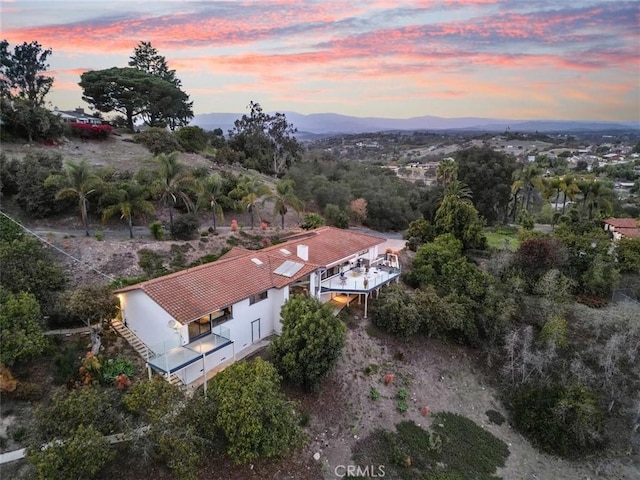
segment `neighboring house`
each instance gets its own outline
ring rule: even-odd
[[[610,218],[603,220],[605,230],[611,233],[614,240],[618,240],[624,237],[630,238],[633,237],[640,237],[640,222],[632,218]]]
[[[364,302],[366,318],[368,297],[400,276],[397,254],[378,251],[385,240],[381,238],[331,227],[323,227],[291,237],[283,243],[256,251],[235,247],[217,261],[116,290],[120,303],[123,323],[148,349],[147,367],[168,376],[175,374],[185,385],[206,378],[206,374],[229,364],[271,335],[281,333],[280,312],[285,301],[294,293],[316,296],[324,302],[332,301],[338,308],[354,299]]]
[[[63,111],[55,107],[53,113],[57,115],[61,118],[64,123],[79,123],[96,125],[100,125],[104,122],[100,118],[89,115],[84,112],[84,109],[79,107],[72,111]]]

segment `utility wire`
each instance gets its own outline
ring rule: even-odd
[[[62,249],[51,243],[47,240],[26,227],[16,220],[12,218],[2,211],[0,209],[0,214],[9,220],[17,225],[25,231],[35,237],[42,242],[47,245],[53,248],[59,252],[69,257],[76,262],[90,269],[111,281],[116,279],[112,276],[104,273],[99,270],[93,266],[75,257]]]

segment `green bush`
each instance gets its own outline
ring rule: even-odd
[[[528,436],[543,450],[550,453],[568,457],[575,456],[590,452],[603,443],[603,439],[600,433],[602,426],[602,412],[596,403],[594,396],[586,387],[580,386],[565,387],[557,385],[548,387],[532,387],[522,390],[516,394],[512,403],[514,425],[523,433]]]
[[[164,228],[161,222],[159,221],[153,221],[149,226],[150,231],[152,236],[155,240],[159,240],[159,241],[164,239]]]
[[[139,259],[138,265],[142,268],[146,275],[153,278],[164,275],[169,272],[164,266],[165,257],[159,253],[149,249],[144,248],[137,251]]]
[[[101,363],[100,373],[102,382],[108,384],[113,384],[119,375],[124,374],[130,379],[134,377],[134,371],[133,364],[131,361],[121,357],[117,357],[114,359],[109,359]]]
[[[506,420],[504,416],[499,412],[491,409],[492,410],[487,410],[485,413],[487,416],[490,422],[499,426],[503,424]]]
[[[410,294],[399,285],[393,285],[383,290],[378,301],[373,317],[373,324],[380,328],[405,338],[415,334],[419,331],[421,324],[421,317],[413,299]]]
[[[171,227],[171,234],[174,239],[179,240],[192,240],[198,235],[199,225],[199,220],[196,214],[188,213],[177,218],[173,223]]]
[[[374,401],[380,398],[381,394],[380,393],[375,387],[371,387],[370,390],[370,395],[369,395],[371,399],[372,400]]]
[[[155,156],[162,154],[169,154],[175,151],[181,151],[182,148],[179,142],[171,132],[163,128],[153,127],[135,135],[134,136],[134,141],[143,145]]]
[[[302,222],[300,226],[302,229],[309,230],[317,228],[324,225],[325,221],[323,217],[316,213],[307,213],[304,217]]]
[[[186,152],[195,153],[205,150],[209,141],[209,137],[206,131],[197,126],[185,126],[174,132],[174,135],[177,139],[180,145]]]

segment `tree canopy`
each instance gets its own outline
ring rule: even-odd
[[[169,81],[140,69],[113,67],[108,69],[91,71],[83,73],[79,84],[83,91],[83,99],[97,110],[106,113],[114,111],[125,115],[128,129],[134,130],[134,120],[138,117],[142,118],[149,126],[184,125],[192,118],[191,103],[187,101],[189,96]]]
[[[288,122],[284,113],[266,114],[259,103],[251,101],[249,105],[250,113],[235,121],[233,129],[229,131],[229,143],[232,148],[243,153],[245,157],[245,165],[262,173],[281,175],[295,161],[300,160],[302,153],[302,147],[294,136],[298,129]]]
[[[9,50],[9,43],[4,39],[0,43],[0,95],[12,98],[19,98],[28,101],[34,108],[43,106],[45,97],[54,83],[54,78],[43,74],[49,69],[48,58],[52,53],[52,49],[45,49],[36,41],[29,43],[25,42],[21,45],[16,45],[12,54]]]
[[[319,386],[320,381],[330,372],[339,358],[346,342],[346,327],[333,313],[332,308],[327,304],[323,304],[316,298],[299,295],[289,299],[282,308],[281,314],[282,320],[282,335],[278,337],[271,343],[270,348],[274,364],[280,373],[287,379],[310,390],[316,390]]]
[[[258,458],[268,458],[276,456],[293,447],[300,438],[300,434],[293,403],[288,401],[280,390],[280,378],[273,366],[259,357],[250,362],[237,362],[215,376],[211,382],[208,390],[214,402],[218,405],[216,422],[227,438],[227,452],[232,459],[238,463],[245,463]]]

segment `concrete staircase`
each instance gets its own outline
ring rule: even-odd
[[[112,328],[127,341],[134,350],[146,361],[149,357],[150,352],[147,346],[143,343],[141,339],[137,336],[119,320],[113,319],[111,323]],[[171,384],[183,388],[184,384],[177,375],[173,374],[169,375],[160,375]]]

